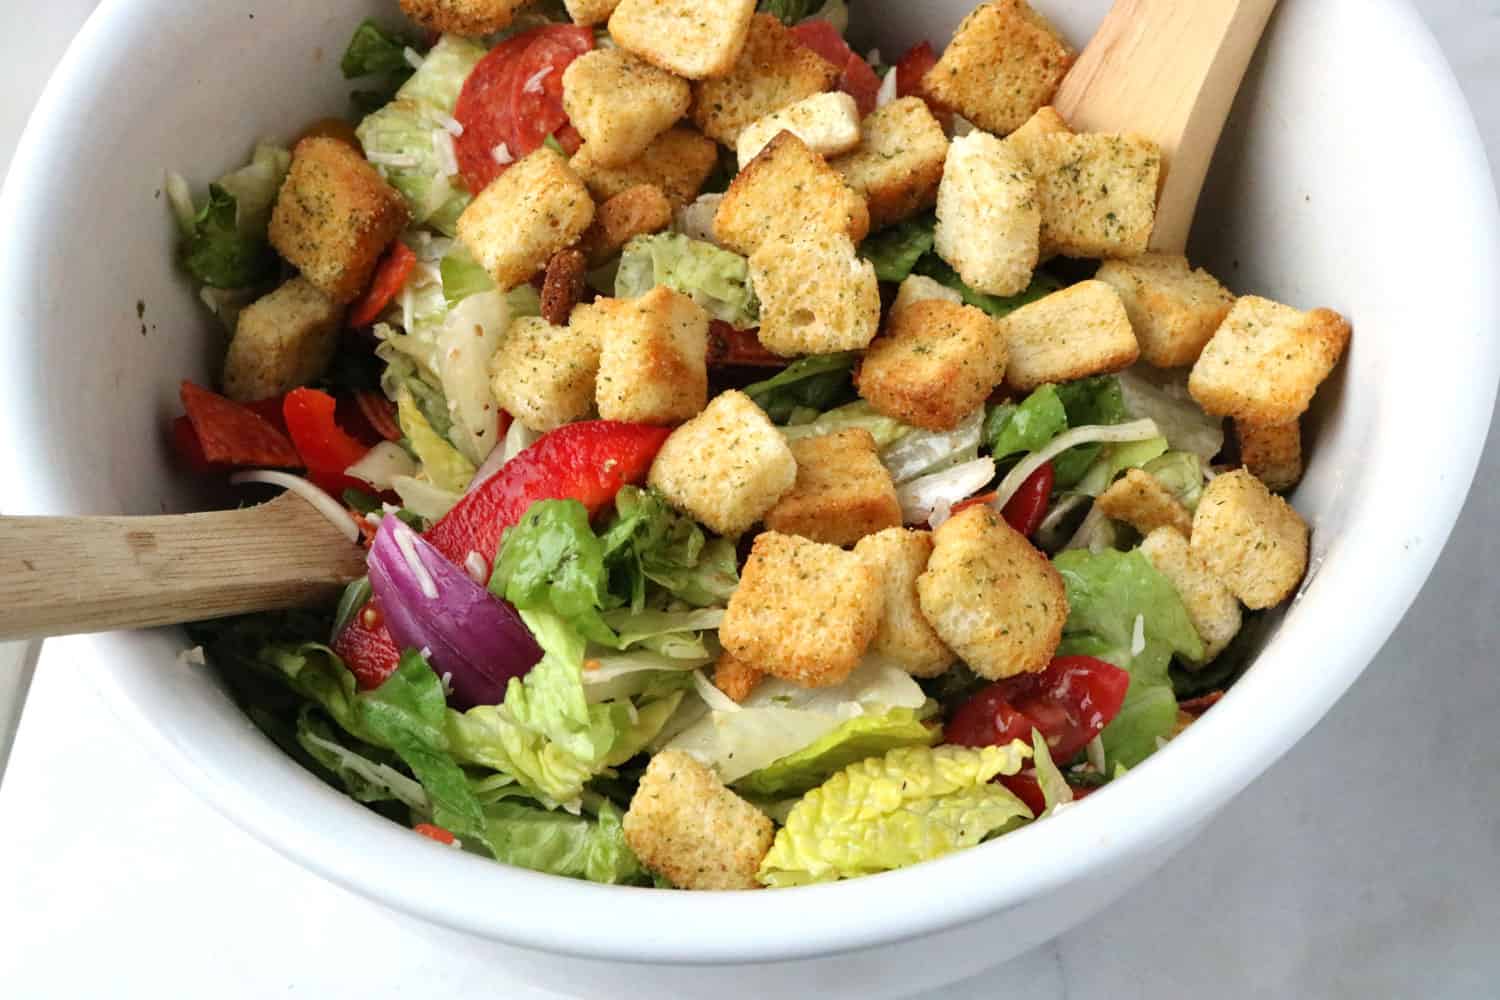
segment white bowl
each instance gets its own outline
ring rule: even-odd
[[[847,883],[788,891],[711,895],[609,888],[518,871],[434,845],[382,820],[305,773],[250,725],[209,672],[175,662],[184,640],[177,631],[108,634],[88,640],[105,696],[182,778],[233,820],[304,865],[370,898],[452,929],[551,986],[642,993],[892,995],[970,975],[1074,925],[1147,876],[1215,812],[1316,723],[1380,648],[1422,585],[1457,516],[1482,447],[1496,391],[1500,227],[1482,148],[1459,90],[1420,18],[1401,0],[1284,0],[1236,110],[1201,215],[1194,254],[1236,289],[1346,312],[1356,329],[1348,361],[1318,401],[1310,471],[1295,500],[1315,526],[1313,572],[1249,673],[1205,720],[1122,781],[1061,816],[936,863]],[[242,161],[257,136],[288,136],[309,120],[346,109],[337,57],[360,16],[392,13],[390,0],[329,0],[301,5],[248,0],[105,0],[73,45],[32,118],[4,192],[0,400],[8,445],[0,469],[0,505],[12,513],[151,513],[191,509],[202,490],[173,471],[163,433],[182,377],[210,378],[224,342],[173,265],[174,230],[158,193],[164,167],[205,179]],[[943,43],[969,2],[867,3],[888,11],[861,41],[895,53],[922,36]],[[1102,17],[1105,0],[1040,0],[1078,43]]]

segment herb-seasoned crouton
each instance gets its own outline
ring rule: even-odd
[[[651,185],[639,185],[609,199],[598,206],[593,225],[581,242],[592,266],[599,266],[618,254],[635,237],[659,232],[669,227],[673,220],[673,209],[671,203],[659,189]]]
[[[618,6],[621,0],[564,0],[568,15],[575,24],[589,26],[605,23]]]
[[[620,166],[637,158],[661,134],[684,116],[691,100],[690,86],[683,80],[620,49],[598,49],[582,55],[569,64],[563,75],[563,102],[566,113],[591,150],[592,161],[604,166]]]
[[[1039,260],[1041,215],[1034,178],[1022,160],[999,140],[983,132],[976,131],[951,143],[937,200],[936,250],[971,288],[993,295],[1010,296],[1026,290]]]
[[[1316,390],[1335,367],[1347,345],[1351,327],[1338,313],[1322,308],[1305,313],[1257,296],[1240,297],[1193,367],[1189,381],[1190,394],[1208,413],[1261,424],[1287,424],[1299,418],[1307,409]]]
[[[587,189],[562,155],[543,146],[515,164],[478,194],[458,218],[457,237],[504,291],[526,282],[558,252],[576,243],[593,222],[595,207]]]
[[[1140,547],[1141,552],[1172,585],[1181,598],[1191,621],[1205,646],[1204,664],[1218,656],[1239,631],[1242,621],[1241,609],[1238,601],[1229,590],[1191,551],[1187,539],[1177,531],[1169,528],[1158,528],[1148,534]]]
[[[1110,518],[1127,523],[1144,535],[1163,527],[1174,529],[1186,537],[1192,531],[1192,514],[1156,477],[1140,469],[1129,469],[1125,476],[1113,484],[1100,495],[1096,502],[1102,512]]]
[[[734,149],[743,131],[754,122],[832,87],[839,77],[842,67],[834,66],[798,40],[778,18],[769,14],[756,14],[746,44],[731,72],[717,79],[706,80],[694,85],[693,120],[706,135]],[[768,142],[780,129],[764,137]]]
[[[916,581],[927,566],[934,545],[929,532],[891,528],[860,540],[853,551],[874,567],[885,594],[884,609],[870,652],[891,659],[914,677],[927,678],[940,675],[956,662],[957,657],[940,639],[920,610]]]
[[[544,432],[586,417],[593,408],[600,355],[600,342],[594,330],[554,326],[539,317],[521,317],[506,329],[490,364],[494,397],[501,407],[530,430]]]
[[[1295,420],[1285,424],[1267,425],[1235,420],[1233,425],[1238,442],[1241,464],[1274,492],[1281,492],[1291,489],[1301,478],[1303,471],[1300,422]]]
[[[1009,354],[1005,384],[1015,391],[1029,391],[1047,383],[1061,383],[1093,375],[1119,371],[1136,362],[1140,351],[1123,305],[1112,287],[1100,281],[1086,281],[1049,295],[1015,311],[999,321]]]
[[[927,430],[951,430],[982,405],[1005,375],[1006,347],[996,322],[977,308],[932,298],[892,311],[885,334],[872,343],[859,368],[855,381],[860,394],[879,412]]]
[[[1190,549],[1247,607],[1258,610],[1275,606],[1291,596],[1307,569],[1309,530],[1302,518],[1285,500],[1271,493],[1264,484],[1245,469],[1218,476],[1206,488],[1194,517]]]
[[[721,643],[733,655],[787,681],[810,688],[839,685],[858,666],[879,626],[884,592],[873,567],[857,555],[833,546],[770,531],[757,535],[737,589],[731,597],[720,630]]]
[[[845,234],[856,245],[868,234],[870,222],[865,200],[847,186],[836,171],[792,133],[782,132],[734,179],[720,204],[715,220],[715,234],[720,245],[749,257],[769,240],[796,236],[811,231]]]
[[[741,132],[736,146],[737,157],[742,170],[783,130],[795,135],[815,153],[829,159],[853,150],[861,143],[860,119],[854,98],[842,92],[816,94],[758,120]]]
[[[747,41],[755,8],[755,0],[621,0],[608,22],[609,34],[617,45],[670,72],[695,81],[730,73]]]
[[[684,752],[668,750],[653,755],[622,821],[626,843],[646,867],[666,877],[675,888],[690,890],[734,890],[759,888],[756,873],[773,842],[774,826],[766,815],[725,787],[711,770]]]
[[[223,385],[226,397],[241,402],[269,399],[308,384],[324,373],[335,351],[344,311],[304,278],[297,277],[242,310],[224,362]]]
[[[920,97],[906,97],[880,108],[864,119],[860,144],[854,151],[830,162],[851,188],[867,200],[872,229],[879,229],[931,209],[936,202],[949,144],[941,124]]]
[[[303,140],[296,146],[288,175],[279,192],[269,226],[269,241],[282,257],[298,269],[307,280],[336,303],[347,304],[362,294],[384,249],[404,230],[409,218],[402,195],[384,181],[364,157],[342,141],[317,137]]]
[[[854,245],[845,235],[812,232],[796,238],[771,240],[749,259],[751,282],[761,302],[759,339],[764,347],[781,356],[833,353],[866,348],[874,338],[880,321],[880,291],[872,262],[858,257]]]
[[[728,697],[739,704],[750,696],[766,676],[764,672],[737,659],[727,651],[721,653],[716,663],[713,678],[714,684]]]
[[[904,309],[919,302],[934,300],[963,305],[963,298],[961,293],[928,277],[914,274],[902,281],[891,309],[892,316]]]
[[[512,23],[517,12],[535,0],[400,0],[400,8],[413,22],[431,31],[473,37],[488,35],[502,30]]]
[[[690,298],[662,285],[635,299],[602,299],[574,310],[572,326],[599,340],[601,347],[596,396],[598,412],[603,419],[640,423],[667,424],[685,421],[702,412],[707,402],[707,341],[710,316]]]
[[[620,167],[607,167],[597,162],[586,144],[569,163],[584,181],[595,198],[603,202],[640,185],[652,185],[661,190],[676,208],[694,200],[717,164],[718,148],[714,142],[691,129],[679,126],[664,132],[636,159]]]
[[[757,405],[744,393],[733,390],[717,395],[699,415],[673,431],[653,462],[648,481],[674,506],[721,535],[738,536],[757,522],[795,484],[796,463],[787,441]]]
[[[994,681],[1046,668],[1059,643],[1069,608],[1062,577],[1046,557],[988,506],[972,507],[948,520],[935,532],[933,552],[917,584],[921,611],[938,635],[979,675]]]
[[[867,429],[855,428],[793,441],[791,447],[798,466],[795,484],[763,518],[768,529],[834,545],[849,546],[867,535],[902,524],[902,515],[891,476],[880,460],[876,441]]]
[[[1072,129],[1057,111],[1050,105],[1040,109],[1020,128],[1010,134],[1004,141],[1007,148],[1016,153],[1034,174],[1039,173],[1043,162],[1040,158],[1038,145],[1042,136],[1058,134],[1072,134]]]
[[[1141,136],[1052,133],[1034,137],[1032,158],[1042,212],[1041,241],[1043,254],[1083,258],[1129,258],[1145,254],[1154,225],[1161,161],[1159,147]]]
[[[998,0],[978,7],[962,23],[936,66],[926,74],[923,85],[926,93],[988,132],[1003,136],[1021,127],[1037,110],[1049,103],[1074,59],[1074,53],[1053,26],[1023,0]]]
[[[1193,270],[1184,256],[1150,254],[1132,259],[1105,262],[1096,274],[1097,279],[1111,285],[1120,294],[1141,349],[1142,360],[1157,367],[1168,368],[1192,365],[1229,312],[1235,297],[1204,269]]]

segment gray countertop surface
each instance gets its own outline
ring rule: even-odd
[[[1500,559],[1500,453],[1490,451],[1447,551],[1408,618],[1353,690],[1310,735],[1235,801],[1157,877],[1077,930],[977,980],[942,991],[944,997],[1073,997],[1500,996],[1500,741],[1500,616],[1495,613]],[[93,693],[81,647],[64,640],[47,644],[0,791],[0,894],[0,982],[7,997],[201,995],[207,982],[217,997],[545,996],[507,979],[483,954],[440,949],[407,922],[300,869],[244,834],[197,800],[126,735]],[[0,108],[0,164],[7,163],[21,124],[52,65],[93,4],[90,0],[53,0],[44,6],[5,4],[0,11],[0,60],[11,70],[7,101]],[[1500,0],[1418,0],[1460,75],[1497,163],[1500,153]],[[0,683],[16,675],[0,646]]]

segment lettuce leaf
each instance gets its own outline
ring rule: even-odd
[[[1196,510],[1204,488],[1203,460],[1196,453],[1184,451],[1171,451],[1145,464],[1142,468],[1158,480],[1190,511]]]
[[[1127,414],[1117,379],[1113,376],[1097,376],[1056,386],[1059,399],[1063,404],[1070,428],[1119,424],[1126,420]],[[1093,444],[1071,449],[1053,460],[1057,489],[1069,489],[1076,485],[1085,475],[1104,449],[1103,445]]]
[[[637,237],[630,241],[623,252],[615,281],[615,295],[621,298],[637,298],[657,286],[664,285],[690,297],[714,317],[741,329],[753,327],[758,323],[759,308],[750,284],[747,259],[710,243],[694,240],[682,234],[669,232]]]
[[[366,19],[356,29],[341,60],[340,67],[345,79],[355,79],[373,75],[396,73],[410,68],[405,59],[404,50],[413,44],[411,40],[397,33],[389,31],[372,19]]]
[[[614,805],[606,801],[600,807],[597,819],[544,810],[507,799],[485,809],[487,840],[495,857],[505,863],[551,874],[609,884],[640,883],[647,881],[645,871],[624,840],[621,815]]]
[[[277,265],[276,257],[264,235],[248,236],[240,229],[238,203],[235,197],[218,184],[210,185],[208,199],[194,217],[191,232],[182,245],[181,256],[185,268],[202,284],[217,289],[238,289],[259,284],[275,276]]]
[[[1033,452],[1039,450],[1069,427],[1069,420],[1061,398],[1054,385],[1043,385],[1019,404],[1005,404],[992,407],[987,415],[984,431],[984,439],[996,461],[1015,455]]]
[[[851,719],[808,746],[742,778],[736,785],[737,791],[770,799],[801,794],[821,784],[834,773],[853,763],[905,746],[933,746],[942,739],[941,727],[925,725],[916,709],[894,709],[882,714],[861,716]]]
[[[627,485],[616,495],[614,516],[602,536],[603,556],[608,570],[610,591],[636,611],[645,609],[648,581],[677,599],[695,607],[724,606],[739,583],[737,559],[733,544],[722,538],[709,539],[696,523],[672,509],[657,492]]]
[[[545,612],[560,619],[583,639],[615,647],[619,639],[602,618],[601,611],[614,605],[607,587],[603,545],[591,528],[587,509],[575,500],[548,500],[534,503],[516,525],[505,532],[489,585],[491,592],[523,611]],[[577,658],[581,664],[584,652],[580,647]]]
[[[818,11],[823,4],[823,0],[761,0],[758,10],[776,17],[788,25],[793,25],[811,16]]]
[[[427,480],[437,487],[449,493],[461,494],[468,487],[477,471],[475,465],[436,432],[418,406],[410,391],[399,392],[396,398],[398,422],[408,445],[422,463],[422,470]]]
[[[1096,497],[1104,492],[1121,473],[1129,469],[1140,468],[1165,454],[1168,448],[1167,438],[1157,437],[1139,441],[1105,445],[1099,455],[1074,487],[1075,492]]]
[[[444,295],[448,306],[452,308],[469,296],[495,289],[494,280],[460,243],[456,242],[440,262],[439,268]],[[513,311],[517,315],[533,315],[538,314],[517,310],[513,301]],[[518,287],[528,289],[532,287],[528,284]]]
[[[582,637],[562,618],[546,610],[521,608],[521,616],[544,651],[543,659],[523,677],[510,680],[503,706],[518,723],[543,736],[596,771],[612,750],[618,731],[628,724],[628,708],[614,703],[590,705],[582,681],[583,663],[586,645]]]
[[[396,99],[423,103],[451,116],[464,83],[473,69],[487,54],[486,48],[472,40],[445,33],[425,55],[421,65],[396,93]]]
[[[1149,418],[1156,422],[1173,450],[1191,452],[1207,464],[1222,450],[1225,438],[1222,419],[1207,415],[1188,393],[1185,376],[1180,372],[1162,372],[1143,365],[1115,375],[1121,394],[1122,407],[1130,418]]]
[[[861,400],[828,411],[819,415],[812,421],[783,428],[783,433],[790,441],[823,435],[853,428],[867,429],[875,439],[878,447],[883,449],[891,446],[914,431],[912,427],[898,420],[877,413],[868,402]]]
[[[597,769],[593,762],[580,759],[561,746],[522,724],[503,706],[479,706],[462,713],[450,709],[446,721],[446,735],[455,758],[465,765],[487,768],[513,777],[530,796],[547,806],[577,807],[586,785]]]
[[[871,236],[862,243],[859,249],[859,254],[873,263],[878,281],[898,283],[909,277],[920,259],[932,251],[935,239],[935,217],[930,216],[909,220],[889,227]]]
[[[470,196],[457,177],[446,174],[443,156],[438,147],[439,143],[451,143],[451,138],[435,118],[429,106],[410,100],[395,100],[365,117],[355,131],[367,156],[389,183],[402,194],[415,224],[428,224],[449,235],[453,234],[458,216],[470,200]]]
[[[296,740],[309,756],[336,778],[343,790],[358,801],[366,803],[396,801],[424,816],[431,810],[426,794],[420,783],[393,765],[398,762],[387,752],[336,732],[333,726],[309,704],[297,715]]]
[[[1038,730],[1033,729],[1032,738],[1033,764],[1036,779],[1041,790],[1045,805],[1044,811],[1038,818],[1043,818],[1055,812],[1059,806],[1073,801],[1074,797],[1072,789],[1053,760],[1046,740]]]
[[[1062,287],[1062,283],[1044,271],[1036,272],[1029,287],[1018,295],[1007,297],[999,297],[979,292],[966,285],[954,270],[935,253],[928,253],[917,262],[912,272],[931,278],[961,294],[965,304],[978,308],[995,318],[1002,318],[1015,310],[1040,299]]]
[[[858,357],[857,352],[844,352],[839,354],[811,356],[797,360],[774,376],[746,387],[744,391],[776,424],[786,424],[797,409],[804,408],[823,412],[856,399],[852,378],[852,368]]]

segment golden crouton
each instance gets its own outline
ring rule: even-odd
[[[1193,553],[1186,538],[1175,529],[1159,528],[1150,532],[1140,546],[1140,551],[1161,574],[1170,582],[1181,598],[1191,621],[1205,646],[1204,664],[1218,656],[1239,631],[1242,621],[1241,609],[1238,601],[1229,590]]]
[[[833,545],[848,546],[867,535],[902,524],[902,514],[891,475],[880,460],[876,441],[867,429],[855,428],[793,441],[790,445],[798,467],[794,485],[763,518],[768,529]]]
[[[1306,571],[1308,560],[1309,528],[1300,516],[1284,499],[1271,493],[1264,484],[1245,469],[1218,476],[1207,486],[1194,516],[1191,540],[1191,551],[1249,608],[1258,610],[1275,606],[1291,596]]]
[[[839,78],[842,67],[834,66],[798,40],[778,18],[769,14],[755,15],[747,42],[732,70],[727,75],[695,84],[692,117],[704,134],[734,149],[743,131],[754,122],[810,96],[830,89]]]
[[[1189,381],[1189,393],[1210,414],[1266,425],[1287,424],[1299,418],[1307,409],[1316,390],[1336,366],[1350,338],[1350,326],[1340,314],[1324,308],[1305,313],[1257,296],[1240,297],[1193,367]]]
[[[919,302],[933,300],[943,301],[963,305],[963,297],[961,293],[928,277],[912,274],[901,282],[891,309],[892,316],[904,309]]]
[[[579,57],[569,64],[563,75],[563,103],[567,115],[590,149],[593,162],[605,166],[618,166],[628,163],[644,152],[655,139],[685,115],[692,97],[687,82],[620,49],[597,49]]]
[[[1133,259],[1106,261],[1096,274],[1097,279],[1111,285],[1122,299],[1141,349],[1142,360],[1157,367],[1168,368],[1192,365],[1229,312],[1235,297],[1204,269],[1193,270],[1184,256],[1150,254]]]
[[[597,200],[604,201],[640,185],[654,185],[677,207],[692,203],[718,163],[718,145],[692,129],[679,126],[668,130],[654,140],[638,158],[620,167],[606,167],[596,161],[586,145],[569,162]]]
[[[668,71],[692,80],[723,76],[731,72],[747,41],[756,4],[755,0],[621,0],[608,22],[609,34],[617,45]]]
[[[884,657],[898,664],[914,677],[926,678],[939,676],[957,661],[957,657],[940,639],[920,610],[916,581],[927,566],[933,547],[931,533],[924,531],[910,531],[898,526],[861,539],[855,547],[854,552],[874,567],[885,594],[884,609],[870,652]]]
[[[223,385],[226,397],[243,402],[262,400],[280,396],[300,386],[308,385],[323,374],[334,354],[343,320],[343,310],[304,278],[297,277],[259,299],[241,312],[224,362]]]
[[[673,220],[673,206],[661,190],[651,185],[637,185],[609,199],[598,206],[593,225],[581,242],[591,265],[597,267],[622,252],[625,246],[635,237],[659,232],[669,227]]]
[[[1154,225],[1161,161],[1160,149],[1150,140],[1130,135],[1053,133],[1036,136],[1032,141],[1034,170],[1042,212],[1041,241],[1043,254],[1083,258],[1130,258],[1145,254]]]
[[[524,283],[545,266],[554,254],[576,243],[594,221],[595,205],[586,187],[561,154],[543,146],[509,168],[475,197],[457,220],[457,237],[504,291]]]
[[[610,16],[619,5],[620,0],[564,0],[565,7],[570,18],[576,25],[593,26],[607,22]]]
[[[268,230],[271,245],[313,285],[336,303],[347,304],[359,296],[366,288],[383,251],[406,227],[410,217],[400,193],[386,183],[364,157],[345,143],[335,139],[316,137],[300,141],[294,151],[289,173],[278,194]]]
[[[1285,424],[1267,425],[1235,420],[1233,425],[1239,444],[1241,464],[1274,492],[1283,492],[1292,488],[1301,478],[1303,471],[1300,422],[1295,420]]]
[[[951,143],[937,200],[936,252],[953,267],[967,285],[981,292],[1002,296],[1017,295],[1028,287],[1039,260],[1041,215],[1034,178],[1022,160],[998,139],[977,130]]]
[[[922,614],[938,634],[978,675],[993,680],[1043,670],[1054,656],[1069,611],[1062,577],[1048,559],[987,505],[968,508],[942,524],[935,533],[933,550],[926,569],[916,582]]]
[[[625,841],[646,867],[665,876],[675,888],[689,890],[738,890],[759,888],[756,873],[773,842],[774,828],[769,817],[724,786],[710,769],[682,751],[666,750],[652,756],[622,822]]]
[[[811,231],[845,234],[856,245],[869,233],[870,219],[864,199],[846,185],[838,173],[791,132],[782,132],[734,179],[720,204],[715,220],[715,235],[720,245],[749,257],[769,240],[796,236]]]
[[[936,203],[949,143],[941,124],[920,97],[907,97],[880,108],[863,120],[861,143],[854,151],[830,162],[852,189],[867,200],[872,229],[879,229],[931,209]]]
[[[797,238],[771,240],[749,259],[751,282],[760,300],[760,341],[769,351],[786,357],[863,349],[874,339],[879,325],[881,304],[878,280],[872,263],[858,256],[853,243],[845,236],[814,231]]]
[[[731,654],[777,677],[807,688],[839,685],[857,667],[878,629],[883,605],[883,590],[873,567],[851,551],[770,530],[757,536],[741,576],[741,582],[731,597],[720,630],[720,641]]]
[[[816,94],[764,117],[744,129],[738,138],[736,148],[739,165],[743,169],[783,130],[795,135],[816,154],[830,159],[855,149],[861,141],[860,118],[854,97],[842,92]]]
[[[604,299],[576,308],[570,325],[598,340],[601,346],[596,395],[598,412],[603,419],[637,423],[670,424],[688,420],[702,411],[707,403],[707,343],[710,316],[690,298],[664,286],[657,286],[638,299]]]
[[[400,8],[413,22],[430,31],[473,37],[487,35],[503,30],[512,23],[517,12],[535,0],[400,0]]]
[[[1049,103],[1074,59],[1074,53],[1054,27],[1023,0],[1000,0],[980,6],[963,21],[942,57],[924,78],[924,92],[988,132],[1003,136],[1021,127],[1037,110]]]
[[[1160,528],[1172,528],[1186,537],[1192,532],[1192,513],[1164,486],[1154,476],[1140,469],[1130,469],[1121,479],[1114,483],[1099,496],[1096,502],[1103,514],[1115,520],[1128,523],[1144,536]]]
[[[1093,375],[1119,371],[1136,362],[1140,351],[1123,305],[1111,285],[1091,280],[1060,290],[1015,311],[999,321],[1009,354],[1005,383],[1015,391],[1029,391],[1047,383],[1061,383]]]
[[[879,412],[924,429],[940,431],[951,430],[981,406],[1004,377],[1007,351],[996,322],[977,308],[932,298],[892,311],[885,334],[872,343],[857,372],[856,383],[860,395]]]
[[[762,671],[739,660],[726,651],[721,653],[716,663],[713,678],[714,684],[728,697],[737,703],[742,703],[749,697],[764,679],[766,674]]]
[[[1054,107],[1049,105],[1038,110],[1025,124],[1004,139],[1005,146],[1019,156],[1034,174],[1039,172],[1042,162],[1038,146],[1041,136],[1060,134],[1073,134],[1071,128]]]
[[[797,465],[787,441],[760,408],[744,393],[732,389],[715,397],[699,415],[675,430],[663,445],[650,470],[649,483],[674,506],[721,535],[738,536],[757,522],[794,485]]]
[[[600,358],[600,343],[596,331],[552,325],[540,317],[523,317],[515,320],[506,330],[490,363],[494,396],[500,406],[531,431],[546,432],[589,415],[594,405],[595,384]]]

